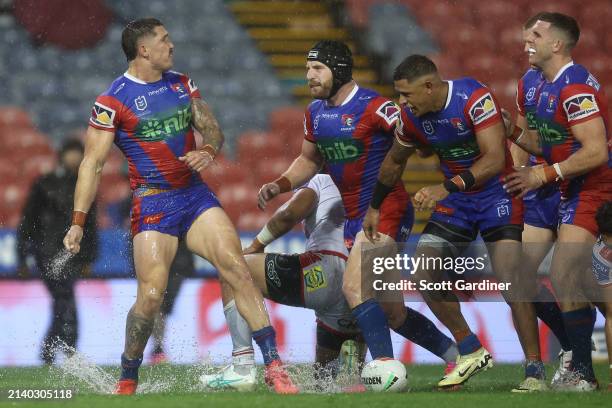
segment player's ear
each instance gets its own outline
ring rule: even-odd
[[[424,85],[428,94],[431,94],[433,91],[433,83],[430,81],[425,81]]]

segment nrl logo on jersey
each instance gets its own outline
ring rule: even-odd
[[[587,117],[594,113],[599,111],[599,108],[593,94],[586,94],[584,93],[575,95],[565,100],[563,104],[564,109],[567,115],[568,121],[571,121]]]
[[[144,95],[141,95],[133,100],[137,109],[141,111],[145,110],[147,107],[147,101]]]
[[[530,87],[526,94],[526,100],[530,102],[534,100],[536,91],[536,87]]]
[[[474,125],[477,125],[490,118],[496,115],[498,112],[492,96],[490,93],[486,93],[486,94],[479,98],[472,106],[469,111],[470,116]]]
[[[433,135],[435,131],[434,127],[431,121],[427,120],[422,122],[422,126],[426,134],[431,135]]]

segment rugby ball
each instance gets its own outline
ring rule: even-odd
[[[406,369],[403,363],[397,360],[389,358],[380,358],[372,361],[365,365],[361,373],[361,381],[368,391],[379,392],[403,392],[407,387],[408,382]]]

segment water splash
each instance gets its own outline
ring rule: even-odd
[[[49,267],[49,276],[54,279],[66,278],[66,272],[65,268],[70,259],[75,255],[65,249],[62,249],[51,261]]]
[[[86,356],[73,350],[70,350],[71,355],[66,358],[57,368],[62,375],[64,382],[66,382],[72,387],[81,391],[92,392],[98,394],[111,394],[114,390],[116,382],[116,378],[102,368],[87,359]]]

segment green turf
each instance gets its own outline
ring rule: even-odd
[[[200,406],[215,407],[268,407],[313,408],[332,407],[367,408],[400,406],[408,408],[442,407],[470,407],[474,406],[535,408],[552,407],[612,407],[612,393],[602,392],[577,394],[548,392],[539,394],[521,395],[509,393],[510,389],[520,380],[522,371],[520,365],[498,365],[489,371],[473,378],[463,390],[456,392],[440,392],[433,389],[441,374],[442,366],[408,366],[410,392],[399,394],[305,394],[294,396],[278,396],[267,391],[263,386],[253,393],[216,392],[212,393],[197,392],[197,368],[186,366],[163,365],[152,368],[146,367],[141,368],[141,384],[158,385],[158,392],[126,397],[95,394],[86,384],[62,376],[57,370],[39,367],[27,368],[0,368],[0,406],[28,407],[57,406],[94,408],[119,406],[142,407],[171,407],[175,406],[196,407]],[[67,386],[77,391],[76,397],[69,401],[9,401],[6,397],[6,390],[16,388],[42,389],[47,388],[57,389]],[[604,389],[608,382],[608,366],[600,363],[596,367],[597,375]],[[112,376],[118,375],[118,368],[104,368]],[[553,368],[548,366],[548,374],[552,375]]]

